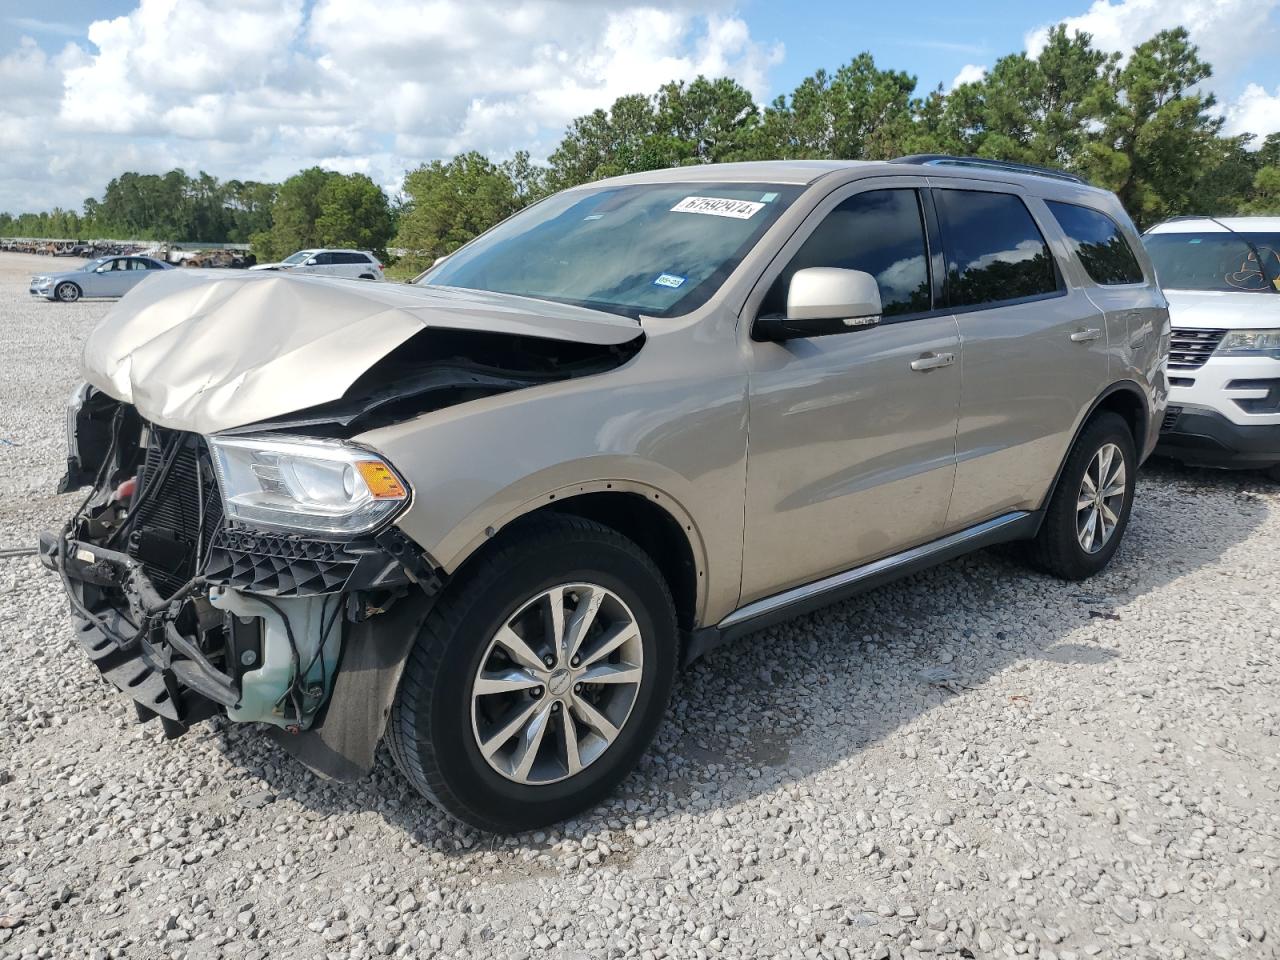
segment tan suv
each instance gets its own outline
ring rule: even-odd
[[[384,733],[397,764],[417,789],[457,817],[492,831],[547,825],[599,801],[632,769],[661,723],[677,669],[721,642],[959,554],[1001,541],[1026,540],[1036,565],[1063,578],[1085,578],[1108,564],[1127,526],[1137,467],[1155,445],[1166,398],[1167,308],[1134,228],[1113,196],[1059,172],[933,156],[887,163],[785,162],[692,167],[622,177],[561,192],[512,217],[437,265],[414,285],[363,285],[289,274],[166,271],[119,303],[85,343],[84,384],[71,402],[68,487],[94,488],[64,529],[41,538],[44,558],[66,583],[80,644],[104,675],[172,736],[213,713],[264,725],[316,772],[343,780],[366,774]]]

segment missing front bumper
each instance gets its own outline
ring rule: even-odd
[[[199,721],[221,714],[240,720],[254,719],[251,702],[260,710],[274,702],[246,681],[245,660],[265,671],[272,659],[262,612],[248,609],[257,603],[278,607],[287,617],[295,606],[324,598],[343,623],[341,652],[323,664],[323,686],[300,725],[287,714],[266,719],[280,744],[320,776],[345,781],[361,778],[371,769],[407,653],[442,582],[426,557],[402,532],[392,528],[376,537],[377,556],[365,553],[342,585],[349,591],[302,598],[283,595],[259,596],[233,587],[233,581],[214,586],[209,605],[227,612],[225,648],[215,663],[198,633],[179,629],[179,618],[167,617],[140,631],[138,624],[149,621],[145,613],[165,603],[141,563],[128,555],[51,533],[40,535],[42,563],[62,576],[75,619],[75,640],[108,682],[133,700],[139,720],[159,719],[168,737],[177,737]]]
[[[165,603],[140,565],[127,555],[77,540],[60,541],[56,534],[46,532],[40,535],[39,550],[42,563],[62,577],[72,607],[75,640],[109,683],[134,700],[140,720],[160,718],[168,735],[177,737],[191,725],[240,702],[240,690],[236,679],[221,670],[200,648],[198,638],[183,634],[171,619],[148,620],[147,611]],[[123,603],[108,600],[112,596],[125,598]]]

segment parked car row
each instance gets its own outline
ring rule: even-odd
[[[32,276],[29,293],[52,301],[75,302],[83,297],[113,298],[122,296],[148,275],[147,271],[170,269],[175,266],[152,256],[100,257],[75,270]],[[300,274],[314,274],[366,280],[384,280],[383,266],[369,251],[323,249],[299,251],[279,263],[253,264],[228,252],[220,251],[183,262],[182,266],[203,267],[245,267],[250,270],[290,271]]]
[[[86,656],[173,737],[213,714],[277,728],[285,748],[328,778],[364,777],[383,738],[410,784],[454,816],[488,830],[522,830],[558,821],[599,801],[629,773],[656,734],[678,670],[720,643],[986,545],[1022,540],[1029,562],[1060,579],[1079,580],[1103,570],[1123,542],[1139,470],[1170,424],[1169,373],[1193,378],[1173,427],[1187,419],[1192,396],[1223,417],[1271,415],[1239,404],[1269,402],[1272,388],[1238,383],[1278,378],[1270,320],[1244,321],[1232,310],[1179,319],[1172,359],[1169,309],[1156,272],[1201,260],[1151,237],[1156,264],[1115,196],[1058,170],[925,155],[886,163],[788,162],[711,165],[642,173],[569,189],[515,215],[436,264],[410,286],[263,275],[375,269],[318,249],[216,281],[190,271],[162,271],[114,310],[85,343],[84,382],[70,409],[67,488],[95,487],[81,511],[40,539],[43,561],[63,579]],[[1260,241],[1246,241],[1257,256],[1231,269],[1254,310],[1278,293]],[[1223,227],[1186,247],[1222,246],[1204,283],[1230,263]],[[1180,312],[1202,300],[1175,296]]]

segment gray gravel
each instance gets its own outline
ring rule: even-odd
[[[496,839],[456,826],[411,795],[385,755],[368,781],[348,788],[316,780],[254,730],[207,723],[176,742],[138,723],[72,646],[58,586],[32,559],[0,559],[0,957],[376,957],[843,957],[1238,958],[1280,954],[1280,662],[1280,488],[1254,474],[1227,475],[1156,465],[1144,473],[1126,543],[1107,574],[1074,586],[1025,573],[1006,553],[983,553],[716,652],[683,678],[659,744],[614,800],[582,820],[520,838]],[[73,501],[50,494],[62,467],[64,404],[84,336],[106,305],[28,302],[24,281],[45,259],[0,256],[0,306],[5,370],[0,382],[0,548],[21,544],[65,517]]]

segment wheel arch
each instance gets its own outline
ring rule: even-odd
[[[706,552],[693,519],[677,500],[658,488],[635,480],[605,479],[564,485],[523,503],[486,527],[482,535],[472,540],[449,564],[448,574],[454,575],[479,554],[487,544],[501,541],[517,521],[543,513],[557,513],[578,516],[600,523],[631,539],[652,558],[666,580],[676,605],[678,622],[682,630],[692,630],[701,622],[706,598]]]
[[[1129,426],[1137,450],[1141,459],[1149,424],[1150,415],[1142,387],[1134,381],[1124,380],[1112,384],[1098,396],[1080,419],[1050,485],[1039,506],[1042,512],[1046,509],[1058,488],[1063,471],[1082,434],[1092,420],[1101,412],[1113,412],[1121,416]]]

